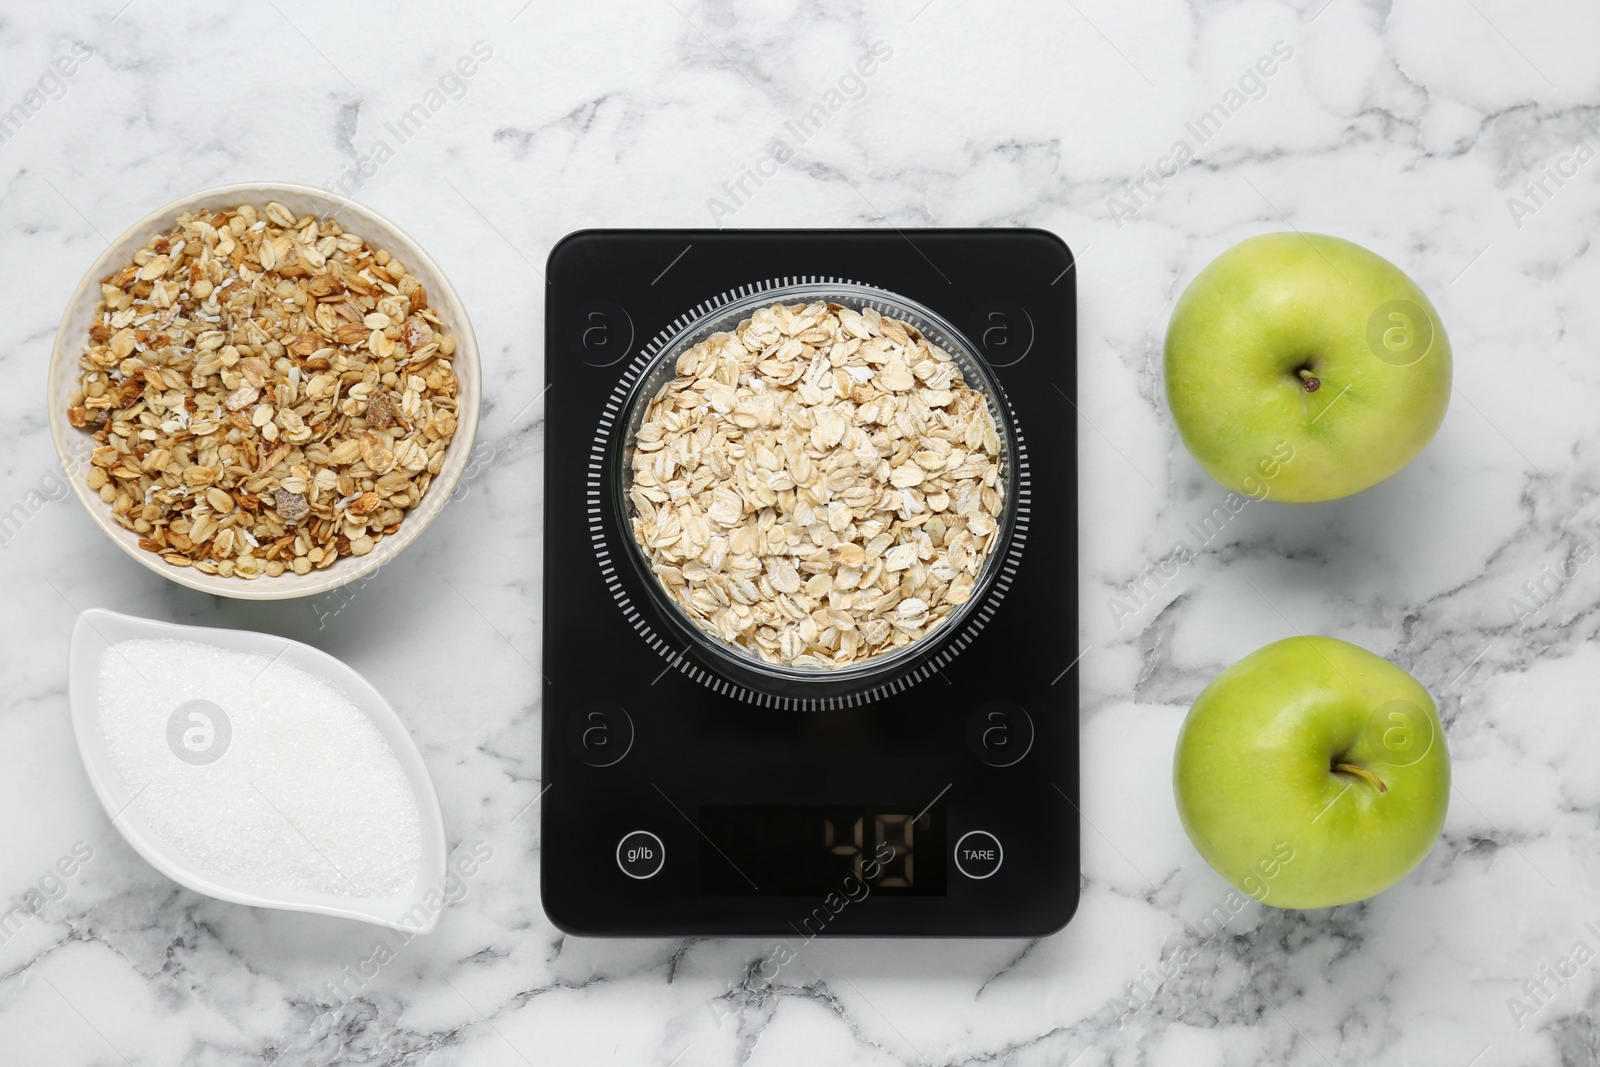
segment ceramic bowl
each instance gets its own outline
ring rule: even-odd
[[[74,731],[82,762],[94,791],[113,825],[140,856],[168,878],[198,893],[226,901],[258,907],[292,910],[360,920],[414,933],[428,932],[436,924],[446,869],[446,842],[440,807],[429,773],[410,735],[385,699],[365,678],[343,662],[309,645],[253,631],[185,626],[144,619],[93,608],[81,614],[72,634],[69,663],[69,698]],[[112,645],[131,639],[171,639],[191,641],[226,650],[266,655],[337,686],[370,719],[396,756],[416,798],[421,830],[421,853],[415,880],[409,891],[386,897],[354,897],[300,889],[263,888],[202,868],[151,829],[135,801],[137,797],[113,764],[100,724],[98,693],[102,661]]]
[[[48,378],[48,419],[58,456],[75,494],[103,533],[131,558],[175,583],[216,595],[247,600],[287,599],[321,594],[375,572],[415,540],[449,500],[472,455],[482,394],[479,356],[471,325],[461,300],[438,266],[406,231],[360,203],[315,187],[286,183],[256,182],[220,186],[185,196],[150,213],[113,241],[88,269],[67,304],[55,338]],[[458,425],[441,470],[418,505],[407,511],[396,533],[385,536],[365,557],[343,556],[323,570],[248,580],[211,574],[165,563],[158,554],[138,548],[139,535],[116,524],[107,505],[85,482],[92,442],[89,432],[72,427],[65,416],[69,398],[79,379],[78,362],[100,302],[99,279],[123,267],[153,236],[170,231],[179,212],[233,208],[246,203],[262,208],[273,200],[283,204],[297,215],[335,213],[343,227],[401,260],[426,288],[430,303],[458,343],[451,361],[459,380]]]

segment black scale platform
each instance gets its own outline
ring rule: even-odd
[[[1079,894],[1077,593],[1075,271],[1066,245],[1036,230],[586,231],[567,236],[548,257],[546,418],[541,897],[555,925],[578,935],[1031,936],[1053,932],[1071,919]],[[768,691],[687,648],[677,621],[655,606],[629,548],[616,490],[626,398],[667,333],[718,301],[777,283],[855,281],[910,297],[952,322],[995,373],[1010,411],[1024,486],[1000,576],[968,618],[928,637],[926,654],[890,679],[811,696]]]

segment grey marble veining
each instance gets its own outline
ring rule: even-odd
[[[916,1064],[1119,1065],[1420,1064],[1471,1067],[1600,1063],[1600,727],[1594,679],[1600,678],[1600,445],[1600,268],[1591,247],[1600,211],[1600,7],[1487,0],[1022,3],[643,0],[587,5],[505,2],[372,9],[275,0],[232,6],[114,0],[98,5],[8,5],[0,15],[0,376],[0,678],[0,895],[23,906],[0,934],[0,1062],[23,1064]],[[916,942],[588,941],[552,929],[538,905],[539,704],[540,580],[543,258],[561,235],[584,226],[1033,226],[1059,232],[1079,254],[1082,642],[1055,669],[1082,653],[1084,900],[1067,931],[1039,941]],[[60,483],[43,411],[44,365],[65,297],[105,242],[151,208],[193,188],[259,177],[346,189],[414,232],[467,299],[485,359],[484,464],[422,540],[352,596],[286,604],[225,603],[165,583],[108,548]],[[176,621],[262,629],[315,643],[373,678],[414,732],[441,793],[451,848],[475,859],[433,934],[408,940],[354,923],[229,906],[179,889],[138,860],[102,815],[77,763],[65,701],[66,641],[77,610],[94,605]],[[1147,577],[1225,496],[1182,449],[1162,400],[1160,342],[1176,294],[1209,258],[1248,234],[1293,227],[1356,239],[1404,266],[1438,304],[1456,349],[1456,395],[1439,437],[1404,473],[1355,498],[1309,508],[1251,503],[1159,583]],[[1395,659],[1437,694],[1456,764],[1444,839],[1403,886],[1360,905],[1307,914],[1233,905],[1183,836],[1170,797],[1170,749],[1188,703],[1214,672],[1263,643],[1296,632],[1327,632]],[[888,54],[868,77],[845,77],[878,43]],[[791,124],[821,102],[828,117],[800,137]],[[469,78],[451,72],[475,47],[488,54]]]

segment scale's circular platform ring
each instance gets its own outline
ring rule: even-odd
[[[730,289],[686,311],[656,335],[625,368],[607,400],[592,440],[586,490],[586,507],[590,538],[605,586],[628,623],[672,669],[722,695],[763,707],[785,710],[816,711],[861,706],[906,689],[936,674],[968,647],[989,622],[1014,581],[1028,535],[1031,511],[1031,478],[1025,436],[1008,399],[1001,393],[995,397],[1011,427],[1016,469],[1016,499],[1011,530],[999,568],[983,599],[948,636],[934,632],[929,638],[942,647],[904,672],[843,694],[805,697],[767,692],[708,669],[660,633],[648,614],[633,602],[618,573],[618,555],[627,553],[627,545],[615,550],[608,539],[606,517],[611,508],[607,480],[615,474],[610,458],[634,388],[666,346],[692,323],[733,302],[765,292],[800,285],[845,285],[877,287],[841,278],[814,275],[779,277]]]

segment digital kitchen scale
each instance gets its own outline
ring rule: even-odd
[[[1075,291],[1071,252],[1056,236],[1034,229],[884,231],[584,231],[566,237],[549,255],[546,330],[545,520],[541,889],[545,911],[561,930],[584,936],[1038,936],[1067,923],[1079,896]],[[934,313],[922,332],[948,349],[964,348],[987,365],[1009,424],[1017,506],[994,552],[996,573],[968,611],[915,644],[921,653],[890,675],[814,686],[770,683],[699,649],[632,549],[622,489],[628,407],[645,371],[692,321],[770,288],[852,282],[900,295]]]

